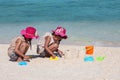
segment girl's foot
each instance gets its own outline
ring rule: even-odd
[[[18,57],[17,62],[19,62],[23,61],[21,57]]]
[[[23,59],[23,61],[31,62],[30,61],[29,59]]]

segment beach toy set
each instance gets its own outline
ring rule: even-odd
[[[86,46],[85,48],[86,52],[86,56],[84,57],[84,61],[87,62],[93,62],[94,60],[93,56],[94,50],[94,46]]]
[[[92,62],[96,59],[93,58],[94,48],[94,46],[86,46],[85,48],[86,52],[86,56],[84,57],[84,61],[87,62]],[[95,60],[99,61],[103,61],[105,58],[105,56],[99,56],[95,58],[97,59]]]

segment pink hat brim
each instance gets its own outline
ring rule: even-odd
[[[26,32],[23,28],[23,31],[22,29],[20,33],[23,35],[27,34],[26,33]]]
[[[54,30],[51,31],[54,33],[56,34],[54,35],[58,35],[65,39],[69,38],[68,37],[66,34],[58,34],[54,32],[56,31]]]
[[[20,33],[26,37],[27,38],[33,38],[31,39],[37,38],[35,39],[39,38],[39,35],[35,36],[36,35],[27,35],[26,30],[23,29],[23,31],[22,29]]]

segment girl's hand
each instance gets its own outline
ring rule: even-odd
[[[58,53],[62,56],[64,56],[64,53],[63,52],[59,50]]]
[[[30,57],[25,55],[24,58],[26,60],[30,59]]]
[[[52,58],[55,59],[57,57],[54,55],[52,55]]]

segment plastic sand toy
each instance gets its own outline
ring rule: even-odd
[[[84,58],[84,61],[87,62],[93,62],[94,60],[95,59],[91,56],[88,56]]]
[[[18,65],[24,66],[27,65],[27,62],[23,61],[19,62],[18,61]]]
[[[50,60],[54,60],[55,61],[59,59],[56,55],[56,57],[54,59],[51,55]]]
[[[87,46],[85,47],[86,51],[86,54],[89,55],[93,55],[94,51],[94,46]]]
[[[106,58],[103,56],[104,57],[101,56],[99,57],[97,57],[96,60],[98,61],[102,61]]]

